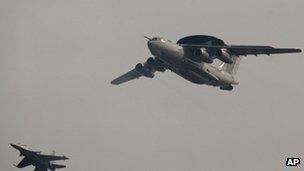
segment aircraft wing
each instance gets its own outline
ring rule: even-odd
[[[38,156],[47,161],[62,160],[67,160],[68,158],[64,156],[60,156],[50,155],[39,154]]]
[[[181,44],[181,46],[191,48],[206,48],[207,50],[211,50],[226,49],[232,55],[242,56],[253,55],[259,55],[264,54],[268,55],[273,54],[292,53],[300,53],[302,52],[301,49],[289,48],[276,48],[269,46],[250,46],[242,45],[222,46],[217,46],[207,45],[187,44]]]
[[[130,71],[117,78],[112,81],[111,80],[111,84],[118,85],[131,80],[141,77],[141,74],[134,69]]]
[[[23,168],[28,166],[32,164],[30,160],[28,158],[24,157],[17,166],[16,164],[17,169],[18,168]]]
[[[162,62],[156,58],[157,59],[155,59],[151,57],[143,64],[140,63],[135,66],[135,68],[119,77],[111,81],[111,84],[118,85],[126,82],[140,77],[143,76],[150,78],[153,78],[156,71],[164,72],[166,70]]]
[[[268,55],[273,54],[294,53],[300,53],[301,51],[301,49],[287,48],[276,48],[269,46],[232,46],[228,48],[228,51],[236,55],[242,56],[251,55],[255,55],[264,54]]]

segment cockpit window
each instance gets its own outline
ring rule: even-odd
[[[166,40],[162,38],[158,37],[154,37],[150,40],[155,41],[159,41],[166,42]]]

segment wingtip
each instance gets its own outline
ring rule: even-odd
[[[119,82],[115,79],[116,80],[112,80],[110,83],[113,85],[119,85]]]
[[[110,82],[112,85],[117,85],[114,81],[114,80]]]

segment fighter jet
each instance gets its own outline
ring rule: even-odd
[[[256,55],[254,56],[265,54],[265,55],[287,53],[300,53],[302,49],[286,48],[276,48],[269,46],[259,46],[237,45],[228,45],[222,40],[213,36],[201,35],[194,35],[182,38],[175,43],[169,40],[159,37],[150,38],[145,36],[148,40],[147,45],[153,57],[148,58],[144,64],[138,63],[134,69],[119,77],[113,80],[110,84],[118,85],[131,80],[142,76],[150,78],[153,78],[156,71],[163,72],[168,69],[192,83],[201,84],[218,87],[222,90],[227,90],[231,91],[233,89],[233,85],[238,85],[239,83],[235,77],[239,67],[241,56]],[[214,60],[217,59],[221,61],[220,65],[215,65]]]
[[[24,156],[24,157],[21,162],[17,165],[14,165],[18,168],[22,168],[32,165],[35,167],[34,171],[47,171],[48,169],[54,171],[57,169],[63,168],[67,167],[64,165],[54,164],[53,161],[58,160],[68,160],[68,158],[64,156],[47,155],[41,154],[41,152],[36,151],[32,151],[25,148],[25,146],[13,144],[9,144],[14,148],[16,149],[20,152],[20,156]]]

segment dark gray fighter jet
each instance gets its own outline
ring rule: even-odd
[[[24,156],[24,157],[21,162],[17,165],[14,165],[18,168],[22,168],[32,165],[36,168],[35,169],[34,171],[47,171],[48,169],[53,171],[57,169],[63,168],[67,167],[64,165],[54,164],[53,161],[58,160],[67,160],[68,158],[64,156],[46,155],[40,153],[42,152],[32,151],[31,151],[27,149],[23,146],[16,145],[14,144],[10,144],[13,148],[17,149],[20,153],[20,156]]]
[[[256,56],[264,54],[268,55],[272,54],[289,53],[300,53],[302,49],[282,48],[276,48],[269,46],[257,46],[235,45],[228,45],[222,40],[212,36],[200,35],[195,35],[182,38],[175,43],[169,40],[158,37],[150,38],[144,37],[148,39],[148,47],[151,53],[155,57],[150,57],[144,64],[138,63],[134,69],[123,75],[113,80],[111,84],[117,85],[142,76],[153,78],[155,71],[164,72],[167,68],[185,79],[197,84],[204,84],[219,87],[223,90],[232,90],[234,85],[239,84],[236,78],[236,74],[240,63],[241,56],[254,55]],[[218,59],[222,62],[221,65],[217,66],[213,63],[214,59]]]

